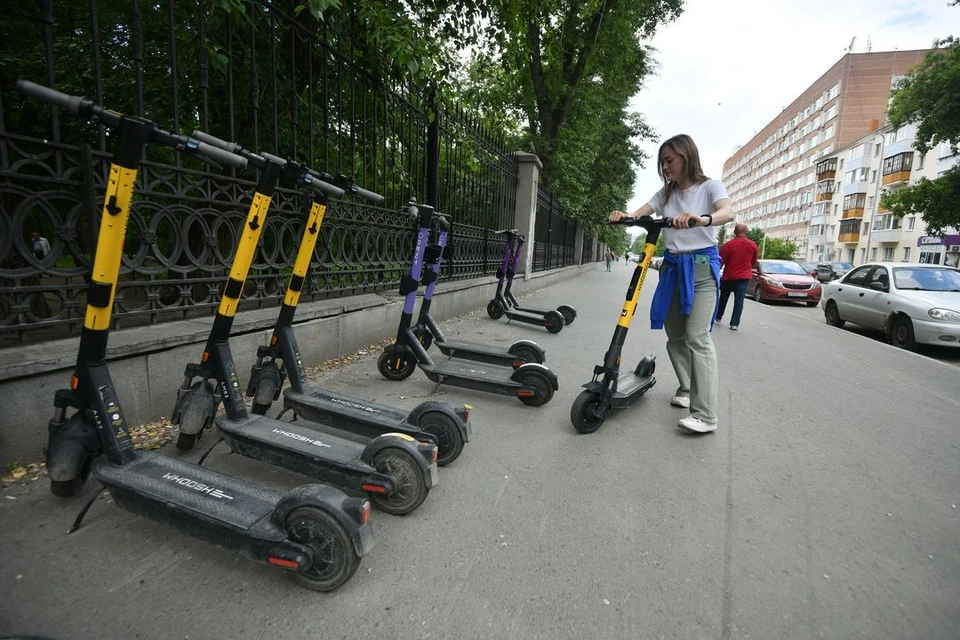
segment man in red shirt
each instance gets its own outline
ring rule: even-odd
[[[757,245],[747,237],[747,225],[743,223],[736,223],[734,231],[734,238],[724,243],[719,250],[723,272],[721,279],[720,295],[715,317],[717,323],[721,322],[730,294],[734,293],[734,303],[730,326],[730,330],[737,330],[740,322],[746,290],[751,278],[753,268],[757,263],[759,251]]]

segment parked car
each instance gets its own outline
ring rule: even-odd
[[[940,265],[909,263],[868,263],[852,270],[839,280],[828,283],[824,288],[822,304],[827,324],[840,328],[847,322],[883,331],[894,346],[911,349],[918,343],[960,347],[960,269]]]
[[[852,269],[853,265],[848,262],[819,262],[816,267],[817,273],[817,277],[820,281],[825,283],[840,278]]]
[[[759,302],[778,301],[804,302],[809,306],[814,307],[820,302],[822,290],[820,282],[815,278],[809,275],[797,262],[790,260],[771,260],[759,260],[757,266],[753,271],[751,280],[748,286],[747,294]]]
[[[812,277],[817,278],[817,262],[803,261],[797,261],[806,272]]]

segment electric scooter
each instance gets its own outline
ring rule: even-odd
[[[409,513],[421,505],[437,481],[437,445],[432,442],[421,442],[405,434],[395,433],[380,435],[364,445],[301,426],[254,414],[247,413],[229,343],[230,332],[239,301],[275,187],[280,174],[327,196],[343,196],[343,190],[320,179],[306,167],[274,156],[255,154],[234,143],[226,143],[206,134],[194,133],[241,156],[260,170],[260,177],[233,262],[229,279],[200,361],[186,366],[171,422],[181,427],[177,445],[182,450],[191,449],[206,427],[216,424],[233,452],[310,476],[351,492],[366,493],[381,510],[398,515]],[[319,226],[320,207],[314,207],[306,226]],[[217,408],[222,401],[226,415],[217,417]]]
[[[378,360],[378,370],[387,380],[404,380],[419,366],[430,380],[437,383],[436,390],[442,383],[497,394],[515,396],[528,406],[540,406],[548,402],[558,388],[557,376],[548,368],[540,363],[526,363],[514,369],[454,360],[434,362],[417,338],[412,326],[412,320],[419,284],[423,274],[424,258],[434,212],[432,206],[411,204],[409,213],[419,221],[411,269],[401,279],[400,292],[404,297],[404,305],[395,343],[386,348]]]
[[[107,185],[77,362],[70,388],[55,391],[55,414],[49,425],[47,464],[52,494],[64,497],[78,494],[90,473],[108,490],[117,506],[155,521],[172,524],[184,532],[218,546],[238,552],[253,560],[293,571],[300,583],[313,590],[330,591],[347,582],[358,569],[360,560],[373,546],[369,501],[348,496],[333,487],[315,484],[301,486],[285,494],[152,451],[135,450],[117,393],[105,361],[113,304],[137,172],[147,143],[160,144],[225,165],[243,167],[246,161],[186,136],[166,132],[147,120],[110,111],[88,100],[19,79],[17,89],[26,95],[47,102],[91,122],[97,122],[114,129],[115,148]],[[100,491],[96,492],[79,514],[70,532],[75,531]]]
[[[513,281],[522,251],[524,239],[513,230],[503,230],[495,232],[508,236],[501,268],[497,271],[498,283],[495,296],[487,305],[487,314],[495,320],[505,316],[511,320],[545,327],[550,333],[559,333],[566,324],[572,324],[577,315],[575,309],[568,305],[562,305],[555,310],[546,310],[521,307],[511,291]],[[506,287],[503,286],[506,277]]]
[[[586,434],[595,432],[603,423],[611,410],[627,408],[638,398],[655,385],[655,356],[650,355],[643,357],[633,371],[621,373],[620,366],[622,349],[630,323],[635,313],[643,283],[647,274],[661,229],[671,227],[672,219],[667,217],[656,219],[647,216],[638,218],[625,218],[615,223],[630,226],[640,226],[648,230],[642,256],[638,261],[630,282],[622,309],[609,348],[604,357],[603,364],[595,366],[592,381],[583,385],[585,389],[576,398],[571,409],[571,421],[578,432]],[[691,219],[691,226],[697,223]]]
[[[390,433],[406,434],[420,441],[436,442],[439,448],[437,466],[444,466],[458,458],[473,432],[469,421],[470,405],[455,408],[446,402],[429,401],[421,403],[411,411],[390,407],[307,384],[293,325],[293,320],[329,199],[325,191],[313,190],[311,209],[279,316],[268,345],[259,347],[246,390],[246,396],[253,398],[252,413],[263,415],[282,392],[284,409],[278,419],[288,410],[312,422],[336,428],[368,438]],[[372,202],[382,202],[382,196],[360,188],[343,176],[327,179],[346,191]],[[289,374],[290,388],[283,389],[283,383]]]
[[[522,340],[515,342],[505,350],[494,346],[462,341],[447,340],[430,312],[432,298],[439,275],[442,259],[449,260],[452,255],[452,247],[448,246],[450,225],[445,216],[438,214],[435,219],[437,243],[427,245],[424,258],[425,264],[422,281],[426,286],[421,303],[419,315],[414,331],[426,351],[434,344],[448,357],[516,368],[527,362],[543,363],[545,358],[544,350],[535,342],[530,340]]]

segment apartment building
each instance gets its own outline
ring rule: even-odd
[[[798,246],[799,255],[818,260],[810,244],[826,249],[826,232],[812,237],[809,230],[816,204],[833,201],[833,192],[843,184],[836,180],[818,179],[817,163],[885,124],[885,114],[893,82],[921,61],[929,50],[902,51],[846,54],[750,140],[736,151],[724,164],[723,179],[740,220],[752,227],[760,227],[769,236],[791,241]],[[823,219],[827,208],[826,204],[818,209]]]

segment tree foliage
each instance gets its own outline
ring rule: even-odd
[[[895,129],[911,123],[917,123],[915,147],[922,154],[942,143],[948,143],[954,155],[960,151],[960,56],[960,39],[951,37],[936,43],[942,48],[928,53],[923,62],[916,67],[898,84],[888,110],[888,120]],[[960,227],[960,164],[934,180],[923,178],[915,184],[882,195],[880,205],[900,217],[912,214],[921,214],[930,235],[941,236],[951,227]]]
[[[799,248],[795,243],[779,238],[767,237],[765,233],[762,229],[757,227],[748,229],[746,237],[756,243],[761,250],[760,258],[767,259],[771,259],[792,260],[799,252]]]

